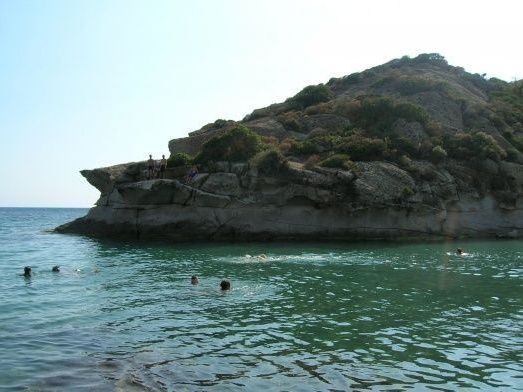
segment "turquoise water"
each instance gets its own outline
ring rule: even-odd
[[[125,390],[304,390],[523,390],[523,242],[497,241],[415,244],[367,243],[343,244],[134,244],[117,243],[45,232],[49,229],[86,213],[81,209],[0,209],[0,390]],[[217,286],[223,277],[231,278],[233,291],[222,294]],[[20,275],[25,264],[33,266],[34,276],[29,279]],[[190,286],[190,275],[200,275],[200,286]],[[468,254],[458,257],[451,252],[460,245]],[[61,273],[51,273],[51,266],[61,264]],[[265,253],[265,260],[249,256]]]

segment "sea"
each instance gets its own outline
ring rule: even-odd
[[[374,242],[312,243],[171,243],[121,242],[53,233],[52,228],[86,214],[86,209],[0,208],[0,391],[407,391],[523,391],[523,242],[515,240],[412,243]],[[232,289],[223,293],[220,289],[221,279],[230,279]],[[23,277],[24,266],[32,267],[32,277]],[[191,285],[191,275],[198,275],[200,284]],[[61,272],[50,271],[57,264]],[[459,246],[465,254],[454,253]]]

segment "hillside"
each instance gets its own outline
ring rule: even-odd
[[[365,71],[330,80],[326,83],[307,87],[286,101],[255,110],[241,121],[218,120],[169,143],[170,155],[165,179],[147,180],[145,162],[81,172],[101,193],[101,198],[87,217],[59,229],[102,236],[111,233],[149,238],[164,237],[175,239],[282,239],[423,238],[497,236],[519,237],[523,226],[523,81],[509,83],[466,72],[463,68],[452,66],[439,54],[424,54],[414,58],[403,57]],[[198,165],[200,172],[192,182],[182,180],[190,165]]]
[[[461,155],[462,151],[453,151],[452,140],[445,137],[453,136],[457,138],[480,131],[491,136],[505,151],[499,158],[521,163],[523,144],[523,81],[509,83],[496,79],[487,80],[480,75],[467,73],[461,68],[448,65],[444,58],[436,54],[425,54],[412,59],[406,58],[398,59],[377,67],[341,78],[329,80],[326,84],[306,87],[296,95],[282,103],[255,110],[239,122],[219,120],[189,134],[189,138],[175,139],[169,143],[170,153],[185,152],[195,156],[204,142],[242,124],[263,136],[277,138],[279,142],[286,140],[292,143],[294,139],[325,143],[325,136],[349,136],[356,133],[371,138],[389,141],[388,155],[362,157],[366,160],[377,158],[397,158],[398,154],[428,159],[432,148],[439,145],[448,148],[452,157],[465,160],[469,158]]]

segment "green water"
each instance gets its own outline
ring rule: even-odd
[[[304,390],[523,390],[523,243],[519,241],[497,241],[415,244],[367,243],[344,244],[171,244],[122,244],[48,233],[43,230],[85,213],[78,210],[0,210],[0,390]],[[231,278],[233,290],[223,294],[217,287],[223,277]],[[33,265],[34,275],[30,280],[19,275],[24,265]],[[200,276],[200,286],[190,285],[191,274]],[[463,257],[452,254],[457,245],[466,249]],[[54,264],[62,265],[60,274],[49,271]],[[267,260],[246,256],[267,254]]]

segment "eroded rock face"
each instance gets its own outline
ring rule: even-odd
[[[500,172],[507,177],[509,181],[513,184],[513,190],[518,193],[523,193],[523,165],[515,163],[509,162],[502,162],[500,165]]]
[[[445,169],[423,161],[411,161],[407,170],[387,162],[359,162],[358,173],[318,167],[308,171],[300,164],[292,163],[286,173],[277,177],[260,176],[255,168],[250,168],[245,162],[219,165],[225,172],[201,173],[191,182],[185,184],[182,178],[145,180],[121,182],[126,169],[122,166],[83,172],[89,181],[96,184],[102,193],[98,205],[90,210],[87,216],[57,228],[58,232],[68,232],[99,236],[117,236],[143,239],[196,240],[318,240],[326,239],[347,240],[373,238],[386,239],[466,237],[496,237],[519,238],[523,233],[523,210],[521,166],[516,164],[501,165],[500,169],[510,177],[518,191],[513,193],[512,199],[503,201],[490,194],[482,196],[459,185],[459,180]],[[460,173],[461,165],[453,168],[454,173]]]
[[[309,115],[304,117],[303,119],[306,127],[309,132],[316,128],[321,128],[331,133],[342,131],[351,125],[350,121],[346,118],[338,115],[328,114],[318,114],[316,115]]]
[[[214,173],[210,174],[206,181],[201,185],[201,189],[208,192],[213,193],[220,195],[233,196],[238,197],[241,193],[240,183],[237,175],[233,173]]]
[[[361,201],[366,204],[390,203],[403,198],[407,198],[411,196],[409,190],[415,193],[416,189],[415,182],[407,172],[392,164],[385,162],[360,162],[362,174],[355,183]]]

